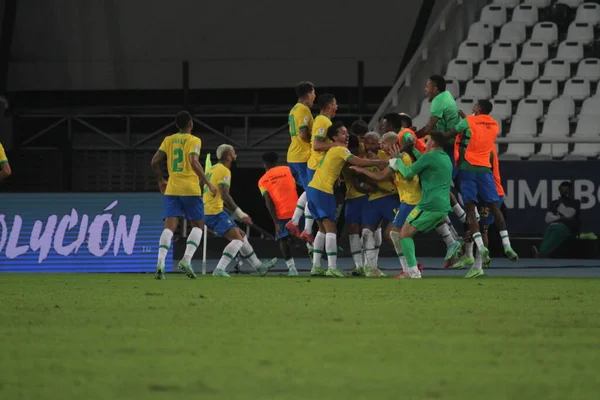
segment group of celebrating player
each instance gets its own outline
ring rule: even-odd
[[[349,235],[350,248],[355,266],[352,275],[372,277],[385,276],[378,267],[378,253],[384,239],[393,244],[403,271],[397,278],[421,278],[421,266],[417,263],[413,238],[418,233],[435,229],[447,245],[446,266],[469,269],[467,279],[484,275],[483,268],[491,265],[487,243],[487,227],[495,221],[502,239],[505,253],[512,261],[519,258],[511,247],[504,219],[500,209],[504,194],[500,179],[495,140],[499,132],[499,125],[490,115],[492,104],[484,99],[474,106],[472,115],[466,116],[459,111],[452,95],[446,90],[444,77],[435,75],[428,80],[425,89],[431,103],[431,116],[425,128],[417,130],[408,114],[388,113],[380,123],[380,133],[370,131],[363,121],[354,121],[349,132],[341,121],[332,121],[337,112],[337,102],[332,94],[321,94],[318,100],[319,113],[314,119],[311,112],[316,96],[314,85],[307,81],[296,86],[297,104],[290,110],[288,122],[291,141],[287,155],[288,166],[278,166],[276,153],[267,153],[262,157],[267,171],[258,185],[275,225],[276,235],[291,276],[298,276],[290,246],[290,235],[306,241],[312,258],[311,276],[344,277],[337,265],[337,206],[334,188],[343,181],[346,187],[344,216]],[[212,275],[229,278],[225,268],[240,254],[263,276],[276,265],[277,258],[262,263],[255,254],[246,236],[224,209],[225,206],[247,225],[252,223],[251,218],[238,207],[229,193],[231,181],[231,165],[237,156],[233,146],[223,144],[217,150],[218,163],[205,172],[199,162],[201,140],[191,134],[193,120],[188,112],[180,112],[175,120],[180,133],[166,137],[151,162],[161,191],[165,196],[165,230],[161,233],[156,279],[164,279],[166,256],[180,216],[186,215],[193,227],[187,239],[184,257],[178,265],[191,279],[196,277],[190,261],[201,241],[204,223],[216,233],[230,240]],[[448,216],[452,210],[466,226],[464,238],[459,237]],[[161,166],[166,159],[170,179],[165,182]],[[324,253],[327,259],[327,269],[320,267]],[[296,191],[296,183],[305,190],[299,197]],[[450,191],[453,184],[457,191],[457,197]],[[305,226],[299,228],[303,216]],[[314,221],[318,230],[313,233]]]

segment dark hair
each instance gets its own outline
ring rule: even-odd
[[[480,107],[482,115],[483,114],[490,114],[493,108],[493,104],[489,101],[487,100],[478,100],[478,104]]]
[[[445,78],[439,75],[434,75],[430,76],[429,80],[433,82],[440,92],[444,92],[446,89],[446,83]]]
[[[175,123],[177,127],[180,131],[188,127],[188,126],[192,120],[192,118],[191,114],[187,111],[181,111],[176,115],[175,122]]]
[[[320,109],[324,109],[329,105],[335,100],[335,96],[332,94],[326,93],[319,96],[318,103]]]
[[[327,133],[327,137],[331,140],[333,141],[333,138],[338,135],[338,130],[343,127],[344,127],[344,123],[341,121],[336,121],[328,128]]]
[[[349,148],[351,152],[356,153],[358,150],[360,145],[360,141],[358,137],[354,134],[350,134],[348,140],[348,148]]]
[[[569,181],[564,181],[558,186],[560,187],[562,187],[567,186],[570,190],[572,187],[572,183]]]
[[[303,97],[308,94],[314,90],[314,86],[312,82],[307,81],[303,81],[296,85],[295,92],[297,97],[299,98]]]
[[[394,130],[397,134],[402,128],[402,120],[401,116],[397,113],[388,113],[383,116],[383,119],[387,121],[387,122]]]
[[[430,133],[430,139],[428,140],[433,140],[437,146],[443,148],[446,144],[448,140],[447,139],[444,133],[439,131],[434,131]]]
[[[361,120],[357,120],[352,123],[352,124],[350,128],[351,133],[355,135],[362,135],[366,134],[369,130],[368,124],[365,121]]]
[[[412,119],[409,115],[404,113],[401,113],[399,114],[401,125],[403,122],[406,128],[411,128],[413,124]]]
[[[277,163],[278,161],[278,157],[277,153],[273,152],[267,152],[262,155],[262,159],[265,164],[273,165]]]

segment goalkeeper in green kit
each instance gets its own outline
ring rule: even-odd
[[[444,221],[447,215],[451,210],[449,193],[451,188],[453,164],[444,149],[447,140],[442,132],[435,131],[430,134],[430,139],[427,143],[426,152],[413,164],[409,166],[404,165],[399,154],[394,154],[394,158],[389,160],[390,168],[409,179],[418,175],[422,189],[422,196],[421,200],[409,215],[399,233],[392,230],[390,235],[398,254],[405,256],[408,265],[408,269],[402,278],[421,278],[415,254],[415,247],[413,238],[417,233],[430,231]]]

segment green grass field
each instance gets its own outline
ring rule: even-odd
[[[561,399],[600,399],[600,279],[539,279],[493,278],[475,280],[432,278],[416,281],[401,281],[390,279],[340,279],[235,277],[226,281],[203,276],[194,282],[178,275],[169,275],[166,281],[154,281],[150,275],[0,275],[1,326],[0,395],[2,399],[302,399]]]

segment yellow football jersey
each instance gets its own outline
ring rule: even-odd
[[[421,199],[422,195],[421,188],[419,184],[419,180],[418,175],[408,180],[402,176],[399,172],[395,172],[394,179],[395,177],[395,182],[401,202],[411,205],[417,205]],[[403,153],[401,158],[404,165],[408,166],[412,165],[412,159],[407,153]]]
[[[221,163],[218,163],[208,170],[206,174],[209,181],[217,188],[217,193],[214,197],[206,185],[203,198],[205,209],[205,215],[214,215],[218,214],[224,210],[224,205],[219,186],[224,186],[229,187],[231,183],[231,171]]]
[[[296,163],[300,163],[307,162],[310,156],[311,143],[303,141],[299,134],[300,129],[307,127],[309,133],[311,132],[313,123],[313,117],[309,108],[305,105],[301,103],[297,103],[291,110],[289,114],[288,121],[289,130],[291,142],[287,154],[287,162]]]
[[[387,196],[391,194],[396,194],[397,190],[393,182],[388,180],[385,181],[377,182],[377,190],[369,195],[369,201],[381,198]],[[389,158],[387,154],[383,151],[379,149],[377,157],[382,160],[388,160]],[[370,167],[369,170],[374,171],[378,171],[378,167]]]
[[[158,150],[166,154],[169,177],[165,195],[182,196],[200,196],[201,192],[199,178],[193,170],[189,160],[189,154],[195,154],[200,156],[201,148],[201,139],[188,133],[178,133],[166,137]]]
[[[351,179],[353,172],[347,168],[343,168],[342,173],[345,183],[346,189],[345,200],[349,200],[361,197],[366,195],[366,193],[363,193],[357,190],[354,186]]]
[[[352,153],[345,147],[339,146],[332,148],[324,154],[315,172],[315,174],[308,186],[333,195],[333,190],[336,180],[338,179],[346,161],[353,157]]]
[[[0,164],[7,163],[8,161],[5,151],[1,143],[0,144]]]
[[[331,143],[331,140],[327,136],[327,132],[328,128],[333,124],[331,120],[327,115],[319,114],[314,120],[312,130],[310,146],[310,157],[307,164],[309,169],[316,170],[325,152],[318,152],[314,150],[314,142],[316,137],[324,138],[326,143]]]

